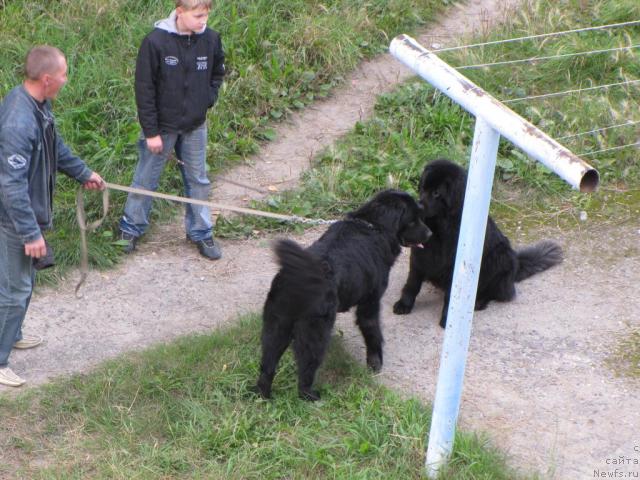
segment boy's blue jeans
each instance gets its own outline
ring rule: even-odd
[[[22,339],[21,328],[30,302],[35,276],[35,271],[32,265],[32,258],[24,254],[24,243],[12,227],[0,222],[0,367],[5,367],[8,363],[9,356],[15,342]]]
[[[186,197],[205,201],[209,201],[210,183],[206,173],[206,154],[207,130],[206,123],[190,132],[183,134],[162,134],[163,150],[161,154],[153,154],[147,147],[145,138],[141,138],[138,143],[139,151],[139,159],[133,179],[132,187],[156,191],[170,151],[175,150],[184,184],[184,193]],[[152,205],[152,198],[148,196],[130,193],[125,204],[124,214],[120,222],[120,230],[131,235],[138,237],[145,233],[149,225],[149,215]],[[213,224],[210,209],[204,206],[186,204],[185,211],[185,231],[191,240],[196,241],[207,239],[212,237]]]

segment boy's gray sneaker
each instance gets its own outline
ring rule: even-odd
[[[218,244],[211,238],[206,239],[197,241],[193,241],[188,237],[186,237],[196,245],[200,254],[204,257],[211,260],[216,260],[222,258],[222,252]]]
[[[136,248],[137,240],[138,242],[138,237],[135,236],[126,232],[121,232],[120,240],[128,242],[123,246],[123,250],[125,254],[129,254],[133,252]]]

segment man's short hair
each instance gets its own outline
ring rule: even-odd
[[[211,10],[212,4],[212,0],[175,0],[176,7],[181,7],[187,10],[192,10],[200,7],[204,7]]]
[[[24,68],[25,77],[30,80],[38,80],[45,74],[52,74],[57,72],[61,66],[61,59],[64,59],[64,54],[56,47],[45,45],[39,45],[30,49],[26,56]]]

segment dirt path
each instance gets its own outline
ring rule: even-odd
[[[640,383],[614,377],[604,362],[620,335],[631,325],[640,326],[640,301],[635,293],[640,276],[639,232],[637,224],[566,234],[554,232],[566,252],[566,260],[561,266],[518,284],[518,296],[512,303],[491,305],[484,311],[476,312],[467,366],[461,412],[461,426],[486,431],[511,458],[511,465],[537,468],[545,479],[594,479],[594,470],[613,473],[618,466],[620,472],[640,472],[639,465],[620,466],[610,463],[623,457],[640,460]],[[414,312],[407,317],[395,316],[391,310],[406,277],[407,263],[401,261],[394,271],[387,294],[383,314],[385,329],[385,365],[380,377],[384,383],[429,401],[433,401],[444,332],[437,325],[443,297],[430,288],[420,293]],[[364,361],[364,348],[350,317],[343,316],[338,323],[357,358]],[[513,238],[516,244],[524,243],[521,239]],[[626,252],[618,259],[617,252]]]
[[[563,265],[519,285],[519,297],[510,304],[493,304],[475,317],[461,416],[462,426],[487,431],[499,447],[510,453],[512,465],[540,470],[545,478],[570,479],[594,478],[594,472],[640,472],[640,466],[614,464],[619,457],[640,458],[640,385],[614,378],[603,362],[620,332],[640,321],[640,300],[632,291],[640,281],[639,224],[579,232],[546,231],[565,246],[567,260]],[[118,268],[105,274],[91,273],[80,301],[73,296],[75,276],[55,290],[42,290],[35,293],[25,328],[45,335],[47,344],[37,349],[12,353],[12,366],[34,386],[58,376],[87,371],[103,360],[192,332],[207,332],[261,306],[275,271],[268,240],[223,242],[224,258],[217,262],[202,261],[192,247],[185,245],[180,222],[156,228],[139,250]],[[303,112],[278,128],[278,139],[264,148],[248,165],[227,173],[225,177],[256,186],[278,185],[283,189],[293,185],[314,154],[351,129],[355,121],[369,117],[377,94],[387,91],[411,74],[387,54],[363,65],[332,98]],[[430,402],[433,398],[443,332],[436,326],[442,297],[427,287],[420,295],[413,314],[401,318],[390,313],[406,274],[408,254],[403,254],[392,274],[383,312],[386,338],[385,366],[379,378],[385,383]],[[448,42],[462,32],[488,28],[507,11],[504,0],[473,0],[463,7],[458,7],[419,40],[425,45]],[[212,195],[218,202],[243,205],[257,193],[220,182]],[[356,358],[363,359],[362,340],[354,329],[351,315],[342,315],[338,324]],[[300,242],[311,242],[321,230],[309,231]],[[0,386],[0,394],[14,391]],[[513,238],[515,245],[525,240]]]

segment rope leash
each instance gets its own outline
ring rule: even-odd
[[[96,230],[103,222],[107,215],[109,207],[109,190],[115,190],[178,202],[206,206],[218,210],[225,210],[249,215],[267,217],[285,222],[300,223],[310,225],[326,225],[333,224],[337,220],[311,219],[295,215],[288,215],[241,207],[200,200],[138,188],[105,182],[106,187],[103,191],[103,213],[99,219],[87,224],[84,203],[84,189],[81,185],[76,192],[76,215],[81,237],[81,260],[80,265],[81,277],[75,288],[75,297],[83,298],[77,294],[88,276],[88,246],[85,233]]]
[[[310,219],[293,215],[280,214],[247,208],[234,206],[213,202],[188,198],[175,195],[151,191],[144,189],[119,185],[118,184],[106,183],[107,188],[135,194],[139,194],[167,200],[204,206],[219,210],[224,210],[251,215],[271,218],[284,221],[314,224],[318,224],[333,223],[333,221]]]
[[[86,220],[86,215],[84,205],[84,187],[79,187],[76,194],[76,216],[80,232],[81,244],[80,269],[81,275],[80,279],[75,288],[75,294],[76,298],[83,298],[77,294],[88,276],[88,246],[86,236],[87,231],[93,231],[101,225],[106,217],[109,207],[109,195],[107,189],[103,190],[102,201],[103,199],[103,214],[98,220],[94,221],[87,225]]]

